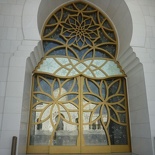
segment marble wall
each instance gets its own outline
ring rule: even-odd
[[[31,73],[43,55],[41,42],[40,41],[40,34],[45,18],[55,9],[60,5],[67,2],[67,0],[20,0],[0,0],[0,76],[0,154],[5,155],[9,155],[11,151],[11,146],[12,136],[18,136],[18,148],[17,154],[25,154],[26,150],[26,145],[27,129],[29,114],[29,107],[31,79]],[[142,155],[154,155],[153,140],[155,136],[155,107],[154,103],[155,83],[154,79],[155,71],[155,4],[155,0],[119,0],[115,1],[111,0],[89,0],[89,2],[95,5],[106,13],[114,24],[119,37],[119,43],[120,41],[118,60],[127,74],[128,86],[129,107],[130,123],[131,131],[132,151],[137,154]]]

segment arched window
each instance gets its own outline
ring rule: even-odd
[[[93,153],[116,152],[130,152],[129,124],[128,121],[127,96],[126,91],[126,76],[119,63],[116,59],[118,51],[118,42],[114,27],[106,15],[93,6],[83,1],[75,1],[64,5],[51,14],[46,21],[42,33],[42,38],[45,55],[35,69],[33,73],[33,80],[31,106],[28,145],[28,152],[53,153]],[[61,121],[63,124],[63,130],[56,130]],[[42,124],[42,130],[36,130],[37,124]]]

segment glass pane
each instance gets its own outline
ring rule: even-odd
[[[51,132],[50,130],[43,128],[46,126],[43,122],[43,124],[41,123],[37,125],[33,125],[31,128],[30,143],[30,145],[49,145],[50,142]]]
[[[55,134],[54,141],[54,145],[60,146],[62,145],[64,146],[77,145],[77,141],[78,133],[77,126],[72,125],[68,124],[67,126],[66,124],[66,129],[57,130]],[[68,129],[70,130],[67,130]]]
[[[37,124],[31,126],[30,139],[30,144],[33,145],[49,145],[50,141],[51,133],[53,129],[50,125],[50,120],[48,119],[47,121],[43,121],[43,123],[39,118],[40,112],[33,112],[32,115],[33,118],[32,121]],[[46,106],[42,105],[38,105],[37,107],[36,105],[36,110],[40,110],[44,107]],[[49,109],[48,107],[44,114],[45,116],[44,115],[43,119],[46,118],[47,118]]]
[[[127,130],[126,126],[124,126],[114,123],[116,122],[111,121],[109,127],[109,133],[112,146],[113,145],[124,145],[128,144],[127,137]]]
[[[92,129],[88,130],[84,130],[84,133],[85,145],[95,145],[93,146],[98,145],[107,145],[107,140],[106,135],[104,130],[102,128],[101,130],[96,128],[98,126],[94,125],[95,127],[95,128],[91,130]]]
[[[107,118],[106,120],[107,114],[102,114],[102,116],[104,121],[103,123],[102,119],[99,119],[99,113],[96,112],[93,116],[92,120],[93,120],[95,121],[91,121],[91,119],[92,113],[88,112],[84,112],[84,116],[83,118],[84,122],[88,122],[89,123],[85,123],[83,124],[88,124],[83,126],[84,131],[83,132],[85,143],[85,145],[106,145],[108,144],[107,139],[107,138],[103,125],[107,120]]]

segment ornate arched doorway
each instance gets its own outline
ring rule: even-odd
[[[28,147],[27,152],[32,153],[93,153],[116,152],[130,152],[130,147],[129,128],[127,102],[126,85],[125,74],[118,62],[116,60],[118,49],[117,35],[112,24],[106,16],[96,8],[82,1],[73,1],[59,8],[47,19],[42,32],[42,37],[45,54],[33,73],[33,79],[30,117],[28,143]]]

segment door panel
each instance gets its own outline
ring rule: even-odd
[[[61,153],[65,148],[66,152],[71,151],[79,152],[80,144],[80,136],[79,123],[78,119],[80,114],[79,105],[80,96],[79,93],[79,78],[65,79],[54,78],[49,76],[40,76],[42,75],[34,77],[33,85],[34,89],[32,93],[32,99],[31,112],[29,132],[29,139],[28,152],[36,153],[41,148],[40,152],[43,153],[57,153],[57,152]]]
[[[103,146],[108,144],[107,136],[106,136],[104,124],[107,122],[107,110],[105,106],[103,105],[102,104],[102,98],[103,97],[99,96],[100,89],[97,86],[97,81],[96,84],[87,78],[83,78],[83,103],[82,107],[83,125],[83,134],[86,147],[87,146]]]
[[[82,90],[82,96],[81,94],[82,102],[81,106],[82,118],[82,138],[83,140],[81,146],[81,153],[98,153],[117,152],[121,148],[125,153],[130,151],[129,139],[128,134],[129,136],[128,125],[127,108],[125,86],[125,80],[120,78],[113,78],[105,80],[97,80],[89,79],[81,76]]]
[[[96,85],[95,83],[88,79],[87,78],[81,77],[82,89],[82,96],[81,94],[82,102],[81,106],[82,118],[82,138],[83,140],[81,146],[81,152],[84,153],[103,153],[110,152],[110,148],[108,147],[107,146],[107,139],[104,128],[103,127],[101,121],[104,119],[105,122],[107,118],[100,118],[103,117],[103,113],[105,117],[106,115],[106,111],[105,109],[101,109],[98,103],[100,103],[103,101],[95,94],[99,94],[99,89]],[[107,147],[102,147],[105,146]]]

